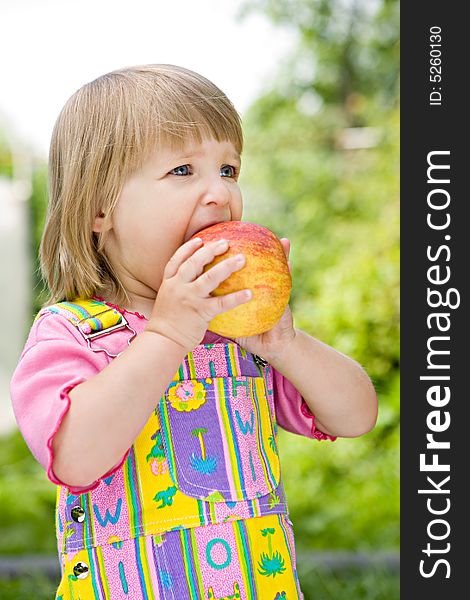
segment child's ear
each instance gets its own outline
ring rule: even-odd
[[[107,223],[106,216],[102,211],[95,217],[94,221],[92,231],[98,233],[102,233],[110,229],[111,225],[109,221]]]

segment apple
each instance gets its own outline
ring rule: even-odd
[[[245,256],[246,262],[243,268],[233,273],[212,292],[212,296],[219,296],[245,289],[250,289],[253,295],[251,300],[245,303],[216,316],[209,324],[210,330],[224,337],[233,338],[250,336],[263,333],[272,328],[282,316],[289,301],[292,284],[289,268],[282,244],[275,234],[266,227],[253,223],[238,221],[227,221],[210,226],[198,232],[192,237],[199,237],[206,243],[224,238],[229,241],[229,250],[216,258],[203,269],[206,271],[222,260],[240,253]]]

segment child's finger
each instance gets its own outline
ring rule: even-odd
[[[205,300],[208,315],[211,319],[214,317],[235,307],[250,301],[252,298],[252,291],[248,289],[245,289],[240,291],[234,292],[226,295],[214,297]]]
[[[291,246],[290,241],[288,238],[281,238],[280,241],[282,245],[287,259],[289,258]],[[291,274],[292,270],[292,266],[291,261],[287,260],[288,264],[289,271]]]
[[[199,295],[204,297],[209,295],[214,290],[233,273],[243,268],[246,263],[246,257],[239,253],[238,255],[232,256],[221,261],[209,269],[204,273],[198,277],[194,284]]]
[[[202,244],[202,238],[192,238],[180,246],[169,260],[164,270],[163,276],[165,279],[173,277],[178,271],[182,263],[195,253],[195,252]]]
[[[281,244],[283,247],[286,257],[287,258],[289,258],[290,252],[290,246],[291,248],[290,240],[287,238],[281,238],[280,240]]]
[[[178,270],[178,273],[183,281],[187,283],[193,282],[203,272],[205,265],[211,263],[216,256],[225,253],[228,249],[230,243],[226,240],[222,239],[206,244],[200,248],[191,256],[185,261],[181,265]]]

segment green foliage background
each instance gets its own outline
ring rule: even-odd
[[[282,237],[290,238],[293,273],[292,308],[297,326],[362,363],[375,385],[379,401],[379,420],[374,430],[361,438],[318,443],[284,432],[280,441],[288,499],[298,544],[302,547],[367,549],[399,547],[399,191],[398,2],[389,0],[379,2],[332,0],[260,0],[246,4],[245,11],[261,10],[275,22],[298,29],[299,48],[279,66],[277,79],[244,116],[246,139],[241,184],[245,191],[245,219],[265,224]],[[355,133],[361,136],[356,148],[347,148],[347,136]]]
[[[280,446],[283,471],[298,548],[322,549],[343,548],[370,550],[399,547],[399,282],[398,132],[399,120],[398,79],[398,0],[251,0],[241,13],[261,12],[280,25],[295,28],[300,37],[296,51],[278,66],[278,76],[244,115],[245,145],[241,183],[245,199],[245,219],[265,224],[280,236],[290,238],[294,285],[291,301],[296,326],[359,361],[372,378],[379,397],[379,420],[374,430],[361,438],[316,442],[281,431]],[[17,433],[0,440],[0,513],[2,517],[0,553],[55,552],[53,506],[55,491]],[[31,206],[31,224],[34,240],[33,261],[42,228],[47,193],[45,164],[36,165]],[[1,173],[8,176],[12,168],[5,147],[0,152]],[[40,281],[36,273],[36,292],[31,315],[42,302]],[[344,142],[356,132],[362,141],[353,149]]]

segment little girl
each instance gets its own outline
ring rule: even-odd
[[[243,138],[239,116],[226,96],[207,79],[189,70],[169,65],[149,65],[113,71],[80,88],[65,104],[53,131],[50,153],[50,203],[41,248],[42,271],[50,289],[49,301],[36,317],[10,387],[18,425],[32,452],[57,488],[56,526],[62,576],[56,599],[99,599],[248,599],[273,600],[302,598],[296,568],[293,532],[282,484],[277,446],[277,426],[316,439],[358,436],[372,429],[376,418],[376,397],[370,379],[356,362],[294,327],[289,307],[271,331],[247,338],[225,339],[207,329],[212,317],[250,300],[250,289],[214,298],[210,292],[244,264],[245,256],[226,258],[204,274],[204,266],[229,248],[226,239],[204,245],[194,234],[211,224],[242,218],[242,198],[238,183]],[[289,255],[289,240],[281,239],[285,252]]]

